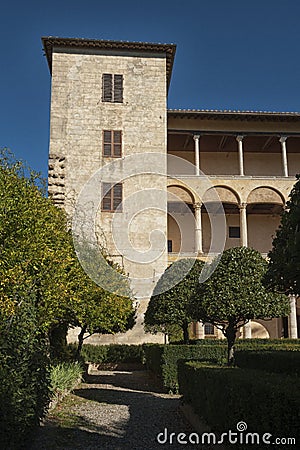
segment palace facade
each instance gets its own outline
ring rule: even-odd
[[[200,258],[207,261],[224,249],[237,246],[251,246],[265,256],[271,248],[273,236],[280,223],[280,215],[295,181],[295,174],[300,172],[300,113],[199,110],[167,110],[167,96],[176,48],[173,44],[159,44],[45,37],[43,43],[52,78],[49,166],[49,195],[72,217],[78,203],[84,206],[82,193],[89,185],[93,191],[92,197],[97,203],[95,218],[112,259],[119,263],[131,279],[138,305],[138,320],[134,329],[122,335],[100,337],[102,342],[116,342],[137,343],[153,340],[151,335],[144,335],[142,323],[145,310],[155,283],[168,265],[179,258]],[[297,299],[291,296],[291,313],[289,318],[252,322],[243,328],[244,337],[297,337],[297,307]],[[192,331],[196,337],[217,337],[217,331],[209,324],[193,324]],[[89,181],[98,173],[96,184]]]

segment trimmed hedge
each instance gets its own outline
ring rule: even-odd
[[[105,363],[119,363],[123,362],[130,363],[143,363],[143,349],[141,345],[123,345],[119,344],[105,345],[100,345],[84,344],[82,348],[81,355],[85,361],[96,364]]]
[[[241,340],[237,340],[235,345],[236,351],[243,350],[267,351],[273,351],[271,350],[277,351],[281,350],[294,351],[300,351],[300,340],[288,339],[245,339]]]
[[[175,393],[178,392],[177,362],[181,359],[200,359],[222,361],[226,360],[226,353],[227,349],[226,345],[218,345],[213,346],[207,345],[196,346],[190,345],[174,345],[144,344],[143,346],[147,368],[153,372],[162,379],[163,384],[166,389]]]
[[[179,390],[185,402],[192,405],[196,413],[208,423],[212,430],[220,434],[229,430],[237,431],[236,424],[241,421],[247,422],[247,432],[259,433],[261,437],[265,433],[271,433],[273,437],[293,437],[299,442],[300,399],[299,382],[298,377],[281,376],[277,374],[267,374],[258,370],[224,367],[196,361],[179,362],[178,376],[179,382]],[[263,448],[262,444],[258,448]]]
[[[300,347],[297,351],[277,350],[271,351],[265,350],[267,351],[240,350],[235,353],[235,364],[239,367],[247,369],[254,369],[277,373],[284,373],[292,375],[300,375]]]
[[[34,307],[24,301],[20,306],[15,316],[1,321],[0,331],[0,436],[1,448],[10,450],[23,448],[24,442],[28,441],[35,428],[39,425],[40,419],[44,416],[50,400],[49,360],[47,354],[49,350],[46,339],[37,326],[36,314]]]
[[[275,349],[281,347],[289,349],[300,348],[300,339],[260,339],[258,338],[254,339],[237,339],[235,343],[236,349],[243,348],[259,348],[263,346],[271,347]],[[190,340],[189,345],[226,345],[227,342],[226,339],[209,339],[204,339]]]

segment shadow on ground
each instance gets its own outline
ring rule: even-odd
[[[128,371],[119,369],[112,371],[102,371],[101,374],[86,374],[84,378],[85,383],[90,384],[100,384],[111,385],[118,388],[131,389],[142,391],[157,393],[167,393],[160,379],[150,372],[146,370]]]
[[[68,450],[100,450],[104,449],[117,450],[126,450],[183,449],[199,448],[199,446],[188,444],[179,444],[173,441],[170,445],[170,433],[184,433],[188,434],[193,431],[183,418],[179,409],[180,403],[180,397],[162,393],[161,387],[148,371],[120,372],[112,372],[104,371],[94,375],[89,375],[84,384],[74,392],[74,401],[75,407],[71,406],[67,412],[73,422],[71,426],[61,426],[58,420],[48,419],[44,426],[40,428],[37,438],[29,449],[34,450],[55,450],[59,449]],[[157,434],[163,432],[166,428],[168,433],[161,437],[168,436],[167,443],[159,444],[156,440]]]

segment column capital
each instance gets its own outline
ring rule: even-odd
[[[240,210],[246,209],[247,205],[247,203],[245,202],[243,202],[238,205],[238,206]]]
[[[195,202],[193,206],[194,206],[195,209],[201,209],[202,205],[202,203],[200,202]]]
[[[196,142],[197,139],[197,142],[200,138],[202,136],[198,133],[199,134],[195,134],[194,133],[193,138]]]
[[[238,135],[237,134],[236,139],[238,142],[242,142],[242,141],[244,137],[243,135]]]
[[[288,137],[286,136],[280,136],[279,141],[281,143],[287,142],[286,141]]]

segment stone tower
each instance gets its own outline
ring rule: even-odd
[[[70,218],[80,194],[88,184],[94,174],[100,171],[99,186],[93,189],[93,196],[99,200],[96,221],[105,237],[105,244],[109,253],[123,268],[133,280],[133,288],[139,300],[138,319],[136,327],[125,335],[117,337],[118,342],[139,343],[150,338],[144,336],[141,324],[151,290],[149,286],[149,278],[154,283],[167,266],[167,246],[155,249],[155,242],[162,243],[162,236],[166,237],[167,230],[166,165],[167,143],[167,115],[166,102],[175,51],[175,45],[45,37],[42,39],[52,78],[49,166],[49,192],[58,206],[64,207]],[[150,235],[155,232],[160,236],[156,241]],[[148,280],[147,287],[143,280]]]

